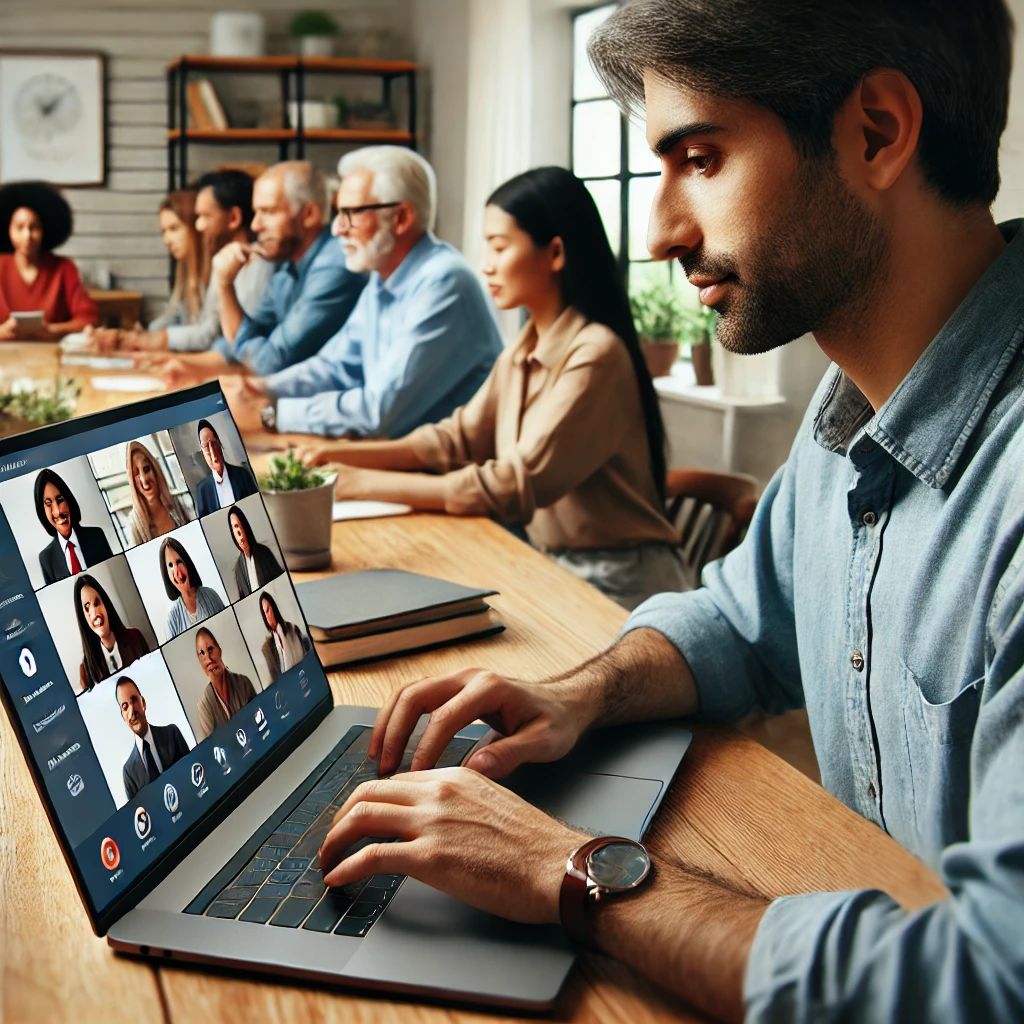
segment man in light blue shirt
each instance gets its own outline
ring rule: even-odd
[[[774,474],[741,547],[705,571],[701,590],[652,598],[633,613],[618,644],[580,668],[539,684],[471,671],[414,684],[382,711],[371,747],[383,777],[394,770],[420,712],[432,713],[412,767],[429,768],[456,730],[480,716],[507,735],[474,755],[467,767],[495,779],[522,762],[560,758],[593,725],[687,715],[734,722],[755,707],[770,713],[806,706],[824,787],[939,873],[949,895],[910,912],[877,888],[768,897],[739,889],[682,860],[655,858],[651,880],[628,896],[578,904],[564,865],[585,838],[466,769],[394,776],[356,792],[320,851],[327,884],[344,885],[370,870],[408,874],[517,921],[557,922],[560,893],[579,913],[566,922],[590,941],[713,1017],[759,1021],[1024,1021],[1024,233],[1021,220],[996,227],[989,208],[999,188],[998,151],[1007,113],[1011,29],[1003,0],[932,0],[928,7],[890,0],[773,0],[636,0],[617,9],[590,39],[590,54],[610,93],[627,106],[645,108],[647,139],[663,166],[647,239],[655,259],[678,259],[703,301],[719,311],[718,341],[733,352],[763,352],[810,331],[836,365],[819,388],[784,466]],[[344,851],[366,834],[400,836],[404,842],[366,846],[347,859]],[[744,875],[765,878],[785,851],[775,849]]]
[[[347,321],[366,282],[366,275],[350,272],[324,221],[329,206],[323,175],[306,161],[287,161],[269,167],[254,183],[252,229],[259,239],[255,245],[232,243],[219,252],[215,264],[223,336],[214,342],[209,352],[167,360],[161,372],[167,386],[178,387],[234,373],[265,375],[279,371],[311,356]],[[279,264],[258,308],[248,316],[242,308],[235,290],[239,273],[252,261],[261,257]]]
[[[339,166],[342,181],[333,231],[341,240],[335,247],[351,272],[371,271],[369,281],[347,323],[315,356],[260,380],[247,379],[227,389],[232,410],[243,425],[252,425],[257,411],[265,427],[283,432],[306,432],[325,436],[400,437],[424,423],[438,421],[469,400],[486,378],[502,346],[492,308],[468,264],[455,249],[432,235],[436,190],[432,169],[421,156],[401,147],[383,146],[360,149],[344,157]]]

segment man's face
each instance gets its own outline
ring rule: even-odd
[[[647,246],[656,259],[677,258],[689,280],[700,288],[701,301],[719,312],[717,338],[727,350],[746,354],[768,351],[804,334],[843,326],[869,297],[888,260],[888,238],[881,223],[848,188],[829,161],[801,158],[779,118],[748,101],[723,99],[667,83],[647,73],[645,83],[648,144],[661,155],[662,173],[651,214]]]
[[[209,468],[219,477],[223,476],[225,466],[223,456],[223,450],[219,439],[213,430],[204,427],[199,436],[200,444],[204,459]]]
[[[223,676],[224,668],[221,649],[209,634],[201,631],[197,636],[196,647],[197,657],[203,670],[210,679],[219,679]]]
[[[43,497],[43,507],[47,517],[60,536],[66,539],[70,536],[72,526],[69,507],[65,497],[58,487],[53,482],[49,482],[44,486]]]
[[[240,225],[241,217],[238,209],[225,210],[217,203],[212,187],[204,187],[197,195],[195,204],[196,220],[196,228],[203,240],[204,245],[209,253],[215,253],[231,240]]]
[[[126,683],[117,687],[117,692],[123,719],[135,735],[144,737],[148,729],[148,721],[146,715],[146,703],[138,689],[133,683]]]
[[[395,247],[394,208],[377,210],[367,210],[353,214],[349,220],[340,214],[336,216],[332,226],[332,233],[339,238],[346,258],[346,267],[351,272],[360,273],[379,269]],[[367,171],[358,170],[344,176],[337,195],[337,209],[352,209],[376,204],[381,201],[373,193],[373,174]]]
[[[301,211],[293,212],[285,196],[283,175],[265,172],[254,184],[253,199],[254,216],[251,229],[257,234],[260,250],[267,259],[276,262],[287,260],[302,247],[303,236]]]

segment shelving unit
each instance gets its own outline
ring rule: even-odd
[[[277,145],[279,160],[304,158],[306,143],[367,144],[397,144],[416,149],[416,84],[417,66],[411,62],[372,60],[356,58],[305,58],[293,57],[225,58],[202,55],[183,55],[167,67],[168,111],[168,190],[188,186],[189,145]],[[234,74],[273,74],[279,76],[283,128],[231,128],[216,130],[189,128],[187,90],[190,72],[210,72]],[[306,94],[306,76],[367,77],[381,79],[381,101],[390,108],[393,82],[404,79],[408,90],[406,130],[322,129],[305,129],[303,123],[303,104]],[[289,105],[295,102],[297,124],[289,124]]]

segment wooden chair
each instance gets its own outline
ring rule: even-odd
[[[693,589],[699,586],[701,571],[706,564],[725,555],[738,544],[750,522],[760,494],[760,486],[754,478],[746,475],[718,473],[695,469],[676,468],[668,471],[666,481],[666,515],[679,532],[681,552]]]

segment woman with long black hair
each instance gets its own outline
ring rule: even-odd
[[[80,668],[80,687],[83,691],[92,689],[99,682],[133,663],[139,658],[150,653],[150,646],[141,631],[133,627],[125,626],[104,588],[92,575],[79,574],[74,589],[74,607],[83,650],[83,658]]]
[[[487,257],[483,270],[496,305],[502,309],[524,307],[530,317],[517,343],[503,352],[478,394],[441,423],[424,426],[402,439],[326,445],[304,453],[307,463],[338,463],[337,498],[378,498],[456,514],[490,515],[506,523],[522,525],[532,544],[630,610],[653,593],[687,588],[675,532],[664,514],[665,455],[663,426],[654,388],[640,349],[624,284],[592,197],[581,181],[564,168],[548,167],[528,171],[501,186],[489,198],[484,217]]]

